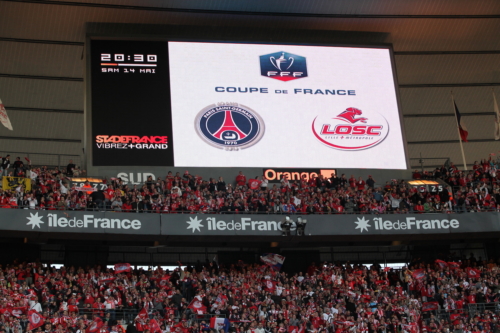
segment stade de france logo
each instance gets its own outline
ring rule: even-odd
[[[259,114],[247,106],[236,103],[219,103],[210,105],[202,109],[197,115],[195,119],[195,129],[200,138],[211,146],[228,151],[237,151],[251,147],[260,141],[264,134],[265,128],[264,123]]]
[[[260,56],[261,75],[267,77],[282,81],[288,81],[303,78],[308,76],[306,62],[306,58],[302,56],[280,51],[281,52],[272,53]]]

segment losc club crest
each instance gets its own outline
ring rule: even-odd
[[[301,56],[281,51],[279,52],[273,53],[260,56],[261,75],[282,81],[288,81],[297,79],[307,77],[306,57]]]
[[[365,115],[361,109],[350,107],[333,117],[330,115],[324,115],[318,116],[313,120],[312,127],[313,133],[318,140],[329,147],[341,150],[350,151],[354,151],[372,148],[382,142],[387,136],[389,132],[389,126],[385,118],[381,114],[371,111]]]
[[[206,107],[199,112],[195,119],[195,128],[199,136],[210,145],[222,149],[234,151],[251,147],[261,139],[265,131],[264,123],[261,118],[255,111],[248,107],[237,103],[217,103]]]

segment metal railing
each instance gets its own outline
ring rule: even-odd
[[[87,307],[78,307],[78,315],[87,315],[87,318],[91,318],[95,313],[106,317],[107,313],[109,313],[111,318],[115,320],[121,320],[123,324],[135,322],[134,321],[141,310],[136,308],[116,308],[112,310],[108,310],[104,309]],[[204,314],[197,314],[192,312],[189,308],[186,313],[191,325],[194,322],[200,323],[203,321],[210,322],[211,317],[217,317],[223,318],[227,317],[223,314],[218,315],[206,313]],[[168,316],[169,310],[161,309],[152,309],[147,312],[150,319],[155,318],[164,318]],[[174,317],[178,321],[181,317],[181,313],[175,310]]]
[[[316,212],[312,213],[306,212],[295,212],[271,211],[267,212],[259,211],[230,211],[210,210],[206,211],[198,210],[184,210],[168,211],[149,209],[127,210],[124,209],[118,210],[112,208],[107,204],[100,207],[94,207],[90,208],[86,207],[82,208],[61,208],[56,205],[54,206],[48,206],[41,208],[37,206],[34,210],[65,211],[94,211],[105,212],[128,213],[170,214],[247,214],[270,215],[288,215],[292,216],[311,215],[354,215],[358,214],[371,215],[392,214],[396,215],[415,214],[453,214],[492,212],[500,212],[500,208],[492,208],[477,210],[477,207],[465,207],[460,209],[426,212],[409,211],[401,212],[383,212],[383,213],[371,211],[339,212]],[[17,206],[4,206],[0,205],[0,208],[17,209],[34,209],[29,207]]]
[[[483,303],[467,304],[467,308],[469,313],[471,317],[474,317],[476,313],[481,313],[487,311],[489,311],[498,314],[500,313],[500,305],[497,301],[492,303]]]
[[[210,313],[198,314],[192,313],[189,317],[190,324],[191,323],[196,322],[199,324],[203,321],[207,322],[205,323],[210,323],[210,319],[214,317],[221,318],[226,318],[225,314],[208,314]]]
[[[476,314],[480,314],[488,311],[496,314],[500,314],[500,304],[497,302],[490,303],[481,303],[467,304],[461,309],[448,310],[440,308],[436,310],[428,311],[424,312],[424,320],[428,325],[430,318],[431,313],[438,320],[444,319],[446,321],[450,321],[450,317],[451,313],[457,313],[462,314],[466,312],[468,313],[469,318],[473,318]]]
[[[68,165],[70,160],[73,160],[74,165],[82,167],[82,159],[80,155],[64,154],[57,154],[37,153],[19,152],[5,151],[1,150],[0,153],[0,157],[4,157],[8,154],[10,155],[11,165],[12,165],[17,157],[20,157],[23,163],[25,164],[29,163],[25,159],[26,156],[31,162],[32,166],[46,166],[50,168],[59,167],[60,169],[64,168]]]
[[[87,318],[91,319],[94,314],[101,314],[105,317],[108,312],[110,313],[110,317],[117,320],[122,320],[122,324],[134,322],[134,320],[138,314],[140,310],[136,308],[117,308],[111,311],[104,309],[92,308],[84,307],[80,307],[79,310],[78,315],[87,315]],[[150,314],[153,315],[153,312]]]
[[[427,158],[423,157],[420,157],[416,158],[409,158],[410,161],[415,161],[420,165],[414,164],[410,165],[411,170],[422,170],[420,171],[428,170],[432,170],[436,168],[439,168],[444,165],[447,166],[450,164],[450,158],[448,157],[435,157]]]

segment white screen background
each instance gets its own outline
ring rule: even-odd
[[[169,42],[169,56],[175,166],[210,167],[257,167],[406,169],[407,165],[389,49],[369,48],[216,43]],[[219,102],[235,102],[248,106],[259,114],[265,123],[265,134],[257,144],[249,148],[237,151],[227,151],[211,146],[199,137],[195,129],[195,117],[201,109]],[[312,131],[312,122],[317,115],[329,115],[333,118],[348,107],[355,107],[364,111],[374,111],[384,116],[390,126],[389,134],[383,142],[369,149],[358,151],[344,151],[328,147],[317,140]],[[285,82],[261,76],[259,56],[281,51],[306,57],[308,77]],[[294,94],[293,88],[305,89],[356,90],[356,96]],[[240,93],[216,92],[214,87],[245,87],[268,88],[269,93]],[[275,94],[274,90],[288,90],[288,94]]]

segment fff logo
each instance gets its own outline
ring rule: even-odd
[[[272,53],[260,56],[261,75],[264,76],[282,81],[288,81],[297,79],[307,77],[307,73],[306,58],[301,56],[281,51],[280,52]]]

